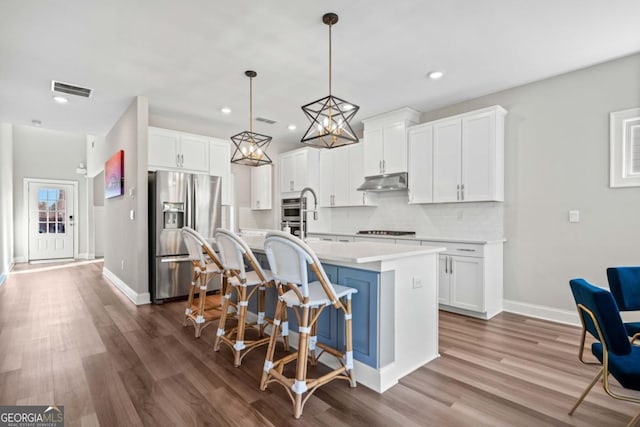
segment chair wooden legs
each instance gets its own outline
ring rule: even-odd
[[[197,285],[198,277],[199,273],[194,270],[192,274],[192,278],[191,285],[189,289],[188,299],[187,303],[187,307],[185,310],[185,317],[183,323],[183,327],[186,327],[192,313],[192,308],[194,297],[195,289]]]
[[[356,387],[356,383],[355,379],[353,375],[353,360],[352,337],[352,308],[351,293],[347,297],[345,317],[345,327],[346,347],[344,365],[345,363],[346,372],[349,378],[351,388]]]
[[[283,301],[279,299],[276,308],[273,323],[273,329],[270,337],[266,355],[265,357],[265,361],[260,383],[260,388],[263,392],[266,389],[270,371],[273,366],[273,359],[275,351],[278,334],[281,329],[283,329],[283,338],[284,336],[284,327],[281,328],[281,324],[284,312],[286,316],[286,306]],[[285,345],[288,350],[288,337]]]
[[[287,315],[287,305],[279,298],[274,321],[274,328],[269,342],[259,389],[264,391],[270,382],[275,381],[284,386],[292,402],[294,417],[297,419],[301,417],[304,405],[314,391],[320,386],[334,379],[344,379],[349,381],[351,387],[355,387],[356,383],[353,374],[351,299],[349,294],[344,305],[346,352],[342,352],[316,342],[318,314],[324,309],[303,304],[299,307],[298,348],[296,353],[287,355],[274,362],[275,346],[283,317]],[[318,349],[336,357],[343,363],[341,367],[317,378],[307,378],[307,363],[315,365],[317,361],[316,349]],[[286,377],[283,373],[286,364],[296,361],[295,378]]]
[[[219,351],[220,343],[224,343],[230,347],[234,355],[234,366],[239,367],[244,356],[254,348],[267,343],[270,338],[265,336],[264,332],[265,322],[264,311],[258,313],[258,322],[249,324],[247,322],[248,301],[257,290],[258,294],[258,303],[260,307],[260,298],[262,298],[262,310],[264,310],[264,294],[265,290],[263,286],[256,287],[251,291],[243,284],[234,286],[229,285],[225,299],[214,345],[214,351]],[[227,329],[226,324],[229,314],[228,312],[231,305],[231,296],[232,289],[236,290],[237,301],[236,306],[236,312],[237,326],[234,328]],[[252,327],[257,326],[259,337],[254,340],[245,341],[245,334],[248,326]],[[285,343],[288,349],[288,340]]]
[[[225,293],[223,299],[222,312],[221,316],[219,320],[219,325],[216,333],[216,337],[214,341],[214,351],[219,351],[220,345],[221,340],[225,333],[224,327],[227,319],[230,305],[231,296],[231,292],[232,286],[228,285]]]

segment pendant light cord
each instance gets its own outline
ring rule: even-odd
[[[252,83],[253,77],[250,77],[250,124],[249,129],[250,127],[250,132],[253,133],[252,128],[252,88]]]
[[[329,95],[331,95],[332,91],[332,36],[331,32],[332,30],[332,25],[329,25]]]

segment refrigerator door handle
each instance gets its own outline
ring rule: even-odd
[[[193,202],[192,200],[193,216],[192,227],[194,230],[198,230],[199,219],[198,218],[198,207],[197,203],[198,185],[202,185],[205,183],[198,183],[198,175],[193,175],[193,185],[192,194]]]
[[[193,211],[192,213],[193,207],[193,196],[192,179],[190,178],[185,180],[186,188],[185,194],[186,198],[185,211],[185,226],[195,229],[193,223],[192,219]]]

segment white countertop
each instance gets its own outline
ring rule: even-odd
[[[445,247],[419,246],[400,245],[374,242],[332,242],[317,240],[310,238],[306,243],[312,248],[320,260],[330,263],[335,262],[359,264],[405,258],[436,253],[444,251]],[[264,252],[264,237],[256,236],[242,236],[252,250]]]
[[[406,236],[376,235],[366,235],[354,233],[340,232],[309,231],[308,235],[312,236],[317,235],[328,235],[371,238],[377,238],[395,240],[421,240],[439,242],[469,243],[474,244],[483,244],[502,243],[507,240],[504,238],[494,239],[472,238],[448,237],[438,237],[419,235],[414,236],[416,237]]]

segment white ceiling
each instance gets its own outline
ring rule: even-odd
[[[214,1],[139,0],[2,0],[0,7],[0,122],[28,125],[37,118],[45,128],[105,135],[136,94],[148,97],[152,115],[209,125],[223,137],[248,129],[248,80],[243,71],[253,68],[259,75],[254,81],[254,115],[276,120],[275,126],[254,122],[254,131],[274,136],[274,142],[299,140],[308,124],[299,106],[328,95],[328,27],[320,21],[324,12],[336,12],[341,20],[333,27],[333,94],[361,106],[355,120],[404,106],[426,111],[640,51],[640,0],[560,0],[430,0],[370,1],[252,0]],[[52,79],[95,89],[90,100],[73,97],[67,106],[53,103],[49,85]],[[426,78],[427,71],[444,69],[446,76],[437,82]],[[231,106],[233,113],[227,116],[220,112],[221,106]],[[299,128],[293,133],[286,129],[291,122]]]

